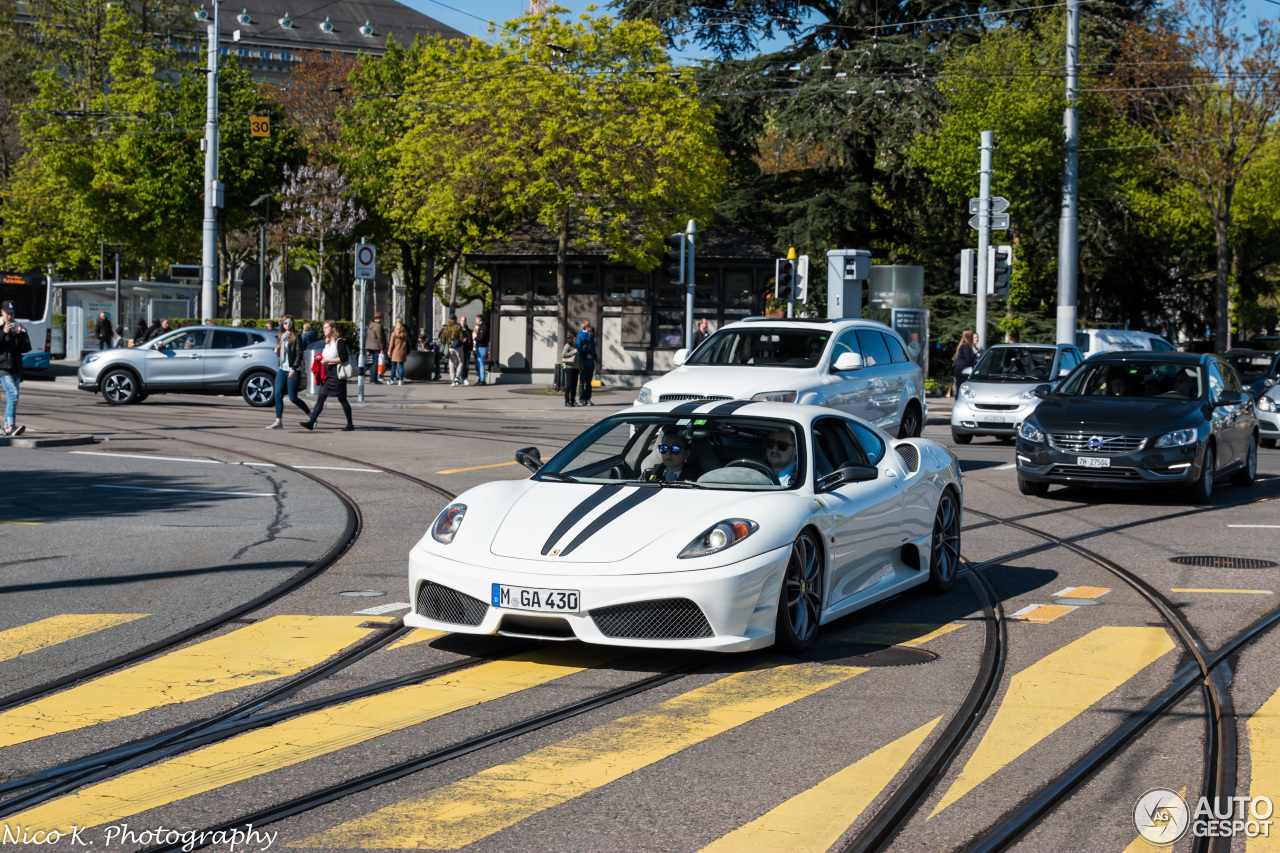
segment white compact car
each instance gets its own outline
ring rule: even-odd
[[[1259,436],[1261,445],[1266,448],[1275,448],[1280,437],[1280,385],[1273,385],[1266,392],[1259,396],[1256,408],[1256,414],[1260,432]]]
[[[1104,352],[1131,351],[1177,352],[1177,348],[1162,337],[1149,332],[1130,330],[1104,329],[1081,329],[1076,331],[1076,345],[1086,358]]]
[[[919,436],[927,417],[923,369],[909,357],[899,335],[881,323],[860,319],[832,320],[792,320],[758,317],[728,324],[709,337],[691,353],[679,349],[674,355],[675,370],[642,386],[635,405],[692,400],[759,400],[827,406],[862,419],[901,438]]]
[[[1040,402],[1033,390],[1042,383],[1055,384],[1084,360],[1075,346],[1047,344],[1000,344],[992,347],[984,354],[961,385],[951,413],[951,428],[953,440],[960,444],[969,444],[974,436],[990,435],[1012,442],[1020,426]]]
[[[635,407],[598,422],[544,464],[533,447],[516,454],[535,473],[530,479],[491,482],[464,492],[439,515],[409,555],[409,590],[414,606],[404,624],[440,630],[641,647],[742,651],[779,643],[794,650],[811,645],[821,625],[922,584],[946,591],[959,569],[962,486],[958,459],[945,446],[920,438],[897,440],[868,424],[829,409],[752,401],[698,402]]]

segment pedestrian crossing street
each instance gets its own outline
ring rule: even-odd
[[[474,774],[289,843],[298,848],[457,849],[494,835],[741,726],[863,675],[864,667],[775,658],[709,681],[640,711],[619,717]],[[61,831],[115,823],[157,808],[375,741],[408,728],[616,662],[635,651],[575,644],[539,648],[296,717],[214,743],[94,785],[4,819],[3,825]],[[0,748],[72,731],[176,703],[297,675],[375,632],[368,616],[275,616],[0,714]],[[1008,684],[966,759],[956,763],[930,818],[944,811],[1175,648],[1166,630],[1152,627],[1100,627],[1008,676]],[[894,740],[866,746],[864,754],[704,848],[715,853],[746,849],[827,850],[943,729],[944,717],[910,720],[905,714]],[[58,617],[0,632],[0,659],[13,658],[139,618],[144,614]],[[1274,697],[1246,727],[1258,770],[1280,781],[1280,701]],[[898,646],[930,644],[965,625],[895,626]],[[440,633],[418,630],[378,655],[437,637]]]

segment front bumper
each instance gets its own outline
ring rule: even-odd
[[[735,652],[767,647],[774,642],[777,602],[790,548],[784,547],[725,566],[700,570],[627,575],[562,575],[532,574],[505,567],[478,566],[447,559],[416,545],[409,558],[409,590],[414,609],[404,620],[407,626],[454,632],[579,640],[600,645]],[[673,639],[618,635],[616,627],[607,635],[601,628],[605,609],[675,599],[695,603],[709,627],[709,636],[686,636]],[[574,613],[543,613],[492,604],[492,588],[495,583],[530,588],[579,590],[580,610]],[[483,604],[483,614],[473,626],[423,616],[420,594],[428,581],[477,600],[468,604],[477,614]]]
[[[1015,448],[1017,472],[1020,477],[1031,482],[1124,487],[1170,486],[1185,487],[1195,483],[1201,475],[1205,446],[1203,442],[1176,448],[1139,450],[1128,454],[1106,455],[1109,465],[1105,468],[1092,468],[1079,465],[1080,457],[1097,458],[1102,454],[1079,453],[1059,450],[1040,443],[1032,443],[1020,437]]]
[[[980,407],[995,405],[1008,406],[1013,404],[1002,402],[997,404],[989,403],[979,400],[970,400],[960,397],[953,406],[951,413],[951,429],[954,434],[969,435],[1011,437],[1016,435],[1021,423],[1033,413],[1039,400],[1020,404],[1011,409],[993,409]]]
[[[1260,409],[1256,409],[1256,413],[1259,429],[1259,437],[1263,439],[1268,439],[1275,440],[1280,439],[1280,412],[1267,412]]]

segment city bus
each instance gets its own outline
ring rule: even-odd
[[[27,332],[33,349],[23,356],[23,370],[43,370],[50,366],[52,345],[52,289],[44,275],[36,274],[0,273],[0,301],[11,300],[15,303],[17,321]]]

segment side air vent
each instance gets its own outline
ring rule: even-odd
[[[599,630],[608,637],[632,639],[690,639],[712,637],[713,633],[709,624],[699,607],[692,601],[685,599],[665,599],[620,605],[591,610],[590,615]]]
[[[896,452],[909,472],[914,474],[919,468],[920,458],[918,449],[913,444],[901,444],[895,447]]]
[[[420,587],[417,602],[417,614],[439,621],[475,627],[482,622],[487,612],[489,605],[485,602],[467,595],[448,587],[431,582],[427,582]]]

